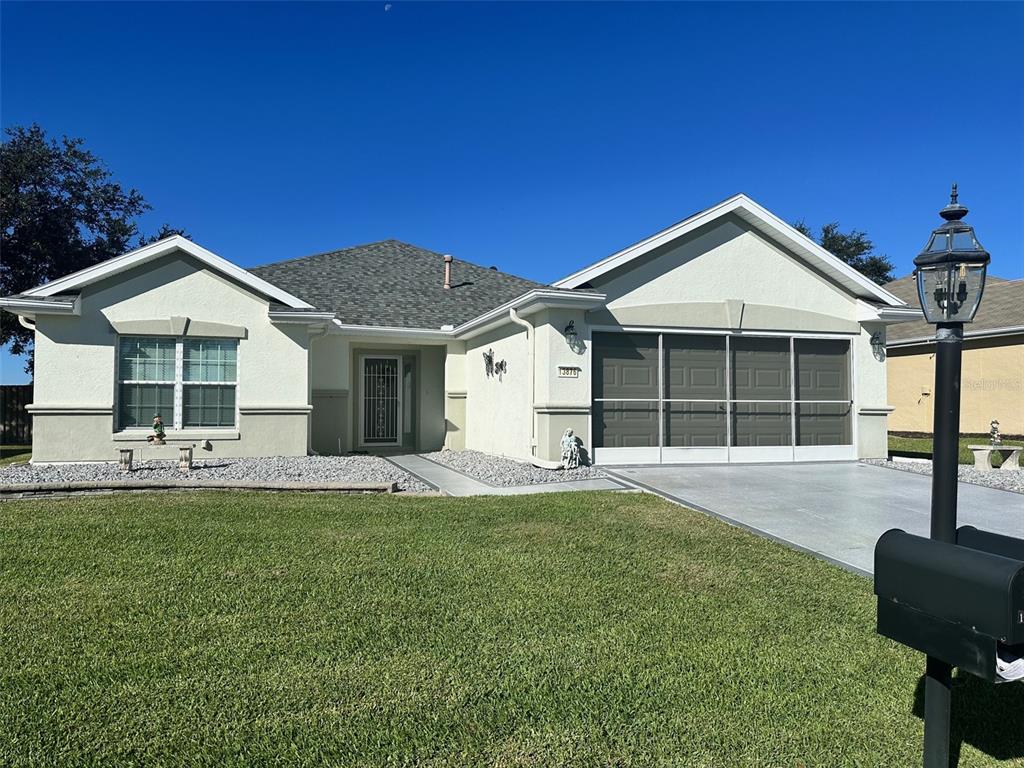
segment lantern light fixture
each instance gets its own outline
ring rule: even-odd
[[[574,345],[578,337],[578,334],[575,328],[575,324],[574,320],[570,320],[564,329],[563,333],[570,347]]]
[[[962,323],[972,322],[980,302],[984,289],[986,270],[991,257],[977,240],[973,227],[963,221],[969,210],[958,203],[957,185],[953,183],[950,203],[939,212],[945,222],[934,230],[926,247],[914,260],[919,300],[926,319],[931,324]]]

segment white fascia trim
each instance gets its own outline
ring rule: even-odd
[[[0,298],[0,307],[6,309],[14,314],[34,316],[40,314],[71,315],[79,316],[81,312],[81,298],[77,296],[61,302],[34,300],[30,298],[14,297],[6,297]]]
[[[1005,336],[1024,334],[1024,326],[1010,326],[1000,328],[986,329],[975,331],[964,330],[964,340],[991,338]],[[887,348],[934,344],[935,340],[935,336],[929,336],[891,341],[886,344]]]
[[[857,284],[867,293],[891,306],[900,307],[906,303],[834,256],[812,240],[743,194],[737,194],[678,223],[554,283],[559,288],[576,288],[663,245],[736,210],[741,209],[762,222],[784,242],[788,242],[827,272],[838,273]]]
[[[163,257],[177,251],[181,251],[259,293],[294,308],[313,308],[309,304],[267,282],[236,265],[179,235],[178,234],[49,282],[25,292],[25,296],[49,296],[88,285],[144,263]]]

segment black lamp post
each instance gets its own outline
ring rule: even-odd
[[[958,203],[957,186],[953,183],[950,204],[939,212],[945,222],[934,231],[927,246],[914,260],[919,298],[926,320],[937,325],[931,515],[931,539],[955,544],[957,497],[961,361],[963,325],[973,320],[983,294],[986,268],[991,256],[979,244],[972,227],[962,220],[969,211]],[[950,689],[952,667],[947,663],[929,655],[926,668],[924,768],[949,768]]]

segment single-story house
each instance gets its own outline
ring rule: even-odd
[[[998,420],[1003,435],[1024,435],[1024,280],[1008,280],[988,275],[979,309],[973,322],[965,325],[961,377],[961,433],[988,434],[992,420]],[[933,393],[934,385],[935,327],[921,319],[892,328],[887,337],[888,402],[896,408],[890,418],[889,430],[902,432],[933,433]],[[912,275],[886,284],[886,290],[912,304],[917,302],[916,280]]]
[[[179,236],[171,237],[0,301],[35,333],[34,462],[113,460],[119,447],[144,447],[154,412],[167,424],[168,449],[198,442],[223,457],[473,449],[527,460],[558,461],[563,431],[572,428],[586,457],[598,463],[809,461],[885,456],[888,412],[884,351],[886,326],[920,316],[902,298],[876,285],[746,196],[736,195],[547,286],[401,242],[390,240],[244,269]]]

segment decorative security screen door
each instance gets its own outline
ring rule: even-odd
[[[400,445],[402,432],[401,419],[402,414],[401,357],[373,357],[362,358],[362,384],[361,441],[363,445]]]

